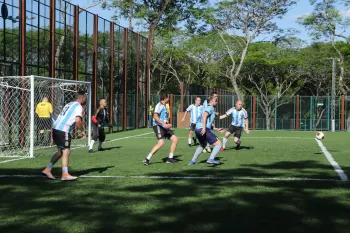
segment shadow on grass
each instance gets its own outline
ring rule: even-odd
[[[349,193],[350,184],[338,182],[298,181],[237,180],[155,179],[104,179],[81,178],[75,182],[49,181],[43,178],[0,178],[0,184],[1,212],[4,217],[0,219],[0,232],[34,232],[38,233],[59,232],[64,233],[101,232],[143,233],[170,232],[174,233],[187,232],[215,233],[220,232],[313,233],[345,233],[349,232],[350,226],[349,214],[350,212]],[[232,169],[220,169],[206,170],[194,167],[193,169],[174,172],[153,172],[148,175],[158,176],[189,177],[193,176],[200,177],[206,176],[227,177],[232,175]],[[263,177],[270,177],[268,170],[276,166],[287,168],[302,166],[302,163],[281,163],[262,165],[250,165],[244,172],[249,172],[253,175],[258,173]],[[32,174],[38,171],[31,169],[9,168],[1,170],[0,174]],[[98,168],[93,168],[76,172],[80,175],[95,172],[102,173],[113,166]],[[304,166],[313,166],[322,169],[324,165],[310,161],[304,162]]]

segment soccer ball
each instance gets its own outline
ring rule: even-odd
[[[319,140],[323,140],[324,138],[324,133],[320,132],[317,132],[316,134],[316,138]]]

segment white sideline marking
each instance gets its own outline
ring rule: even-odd
[[[209,177],[175,176],[102,176],[87,175],[83,175],[78,178],[93,179],[93,178],[102,179],[153,179],[186,180],[264,180],[287,181],[318,181],[322,182],[329,181],[348,182],[348,180],[331,179],[311,178],[288,177],[284,178],[280,177]],[[0,178],[32,178],[43,177],[42,175],[0,175]]]
[[[245,138],[250,139],[293,139],[310,140],[314,140],[314,138],[310,138],[298,137],[255,137],[245,136]],[[154,139],[157,137],[136,137],[139,138],[150,139]],[[185,139],[185,138],[187,139],[188,137],[179,137],[177,138]]]
[[[18,158],[9,160],[1,161],[0,164],[14,161],[25,159],[27,159],[27,157],[22,157],[24,158]]]
[[[332,165],[334,169],[338,174],[339,175],[341,180],[344,181],[348,181],[348,178],[344,171],[343,171],[339,165],[334,159],[320,140],[315,139],[322,151],[325,155],[330,164]]]

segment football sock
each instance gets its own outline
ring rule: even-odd
[[[54,165],[55,164],[53,164],[50,162],[47,167],[47,169],[49,169],[51,171]]]
[[[68,167],[62,167],[62,174],[68,174]]]
[[[210,154],[210,159],[215,159],[215,157],[219,152],[221,148],[221,146],[220,145],[216,145],[213,149],[211,155]]]
[[[94,140],[91,140],[90,147],[89,149],[93,149],[93,146],[95,142]]]
[[[99,141],[99,143],[98,148],[102,148],[102,143],[104,143]]]
[[[196,150],[194,155],[192,159],[192,161],[194,161],[195,162],[199,155],[202,153],[203,149],[200,145]]]
[[[192,139],[190,138],[188,138],[188,144],[191,144],[192,143]]]
[[[150,160],[152,156],[152,154],[149,154],[147,157],[148,160]]]
[[[170,153],[169,156],[169,158],[173,158],[174,154],[173,156],[173,153]]]
[[[228,139],[224,137],[223,140],[223,148],[225,148],[226,144],[228,140]]]

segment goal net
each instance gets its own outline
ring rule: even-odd
[[[83,122],[87,135],[86,139],[81,138],[77,129],[73,128],[71,133],[72,137],[71,148],[87,146],[90,141],[91,119],[91,86],[90,82],[86,82],[57,79],[35,76],[6,76],[0,78],[0,157],[32,157],[52,153],[55,147],[52,138],[52,125],[66,104],[75,101],[77,93],[82,91],[87,94],[87,103],[83,107]],[[40,113],[40,106],[50,106],[51,103],[52,108],[52,112],[49,117]]]

